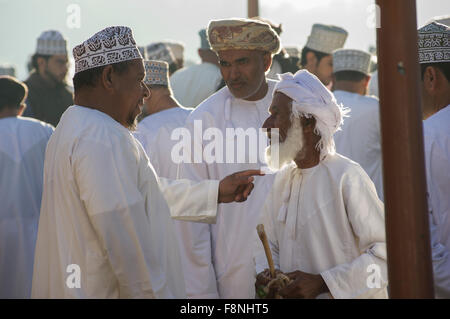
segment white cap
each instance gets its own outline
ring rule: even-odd
[[[434,22],[426,25],[418,30],[418,43],[419,63],[439,63],[450,62],[450,27],[446,25]]]
[[[300,48],[297,46],[285,46],[284,48],[288,54],[288,55],[292,57],[296,57],[300,58],[301,52]]]
[[[156,42],[158,43],[153,43],[147,46],[146,48],[147,52],[147,56],[149,60],[153,60],[166,61],[169,65],[177,61],[172,51],[168,45],[164,43],[160,42]]]
[[[361,50],[351,49],[338,49],[333,52],[333,73],[341,71],[354,71],[362,73],[368,75],[370,74],[370,70],[372,57],[370,53]]]
[[[55,30],[49,30],[42,33],[37,40],[36,54],[47,55],[67,55],[67,42],[60,32]]]
[[[96,34],[73,49],[73,54],[75,62],[75,74],[89,69],[126,61],[136,59],[142,59],[142,58],[132,34],[132,30],[130,28],[123,26],[112,26],[104,29]]]
[[[343,47],[345,42],[348,35],[348,32],[342,28],[330,25],[314,24],[312,27],[311,33],[308,38],[306,45],[309,49],[328,54],[331,54],[335,50]]]
[[[168,86],[169,80],[169,66],[167,62],[161,61],[150,60],[148,61],[144,61],[144,63],[146,74],[144,81],[145,84],[152,85],[156,84],[159,85],[163,85]]]
[[[162,42],[169,46],[176,60],[180,60],[183,59],[184,47],[184,46],[181,42],[171,41],[170,40]]]

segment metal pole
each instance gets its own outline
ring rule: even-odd
[[[383,166],[385,201],[387,251],[390,298],[434,298],[426,190],[426,184],[420,98],[416,13],[416,0],[376,0],[381,16],[381,25],[377,30],[377,40],[380,100],[380,115],[382,136]]]
[[[259,11],[258,0],[248,0],[248,18],[253,18],[251,17],[259,16]]]

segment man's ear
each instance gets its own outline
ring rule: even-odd
[[[433,66],[429,66],[425,68],[423,79],[424,77],[424,87],[427,91],[428,93],[432,94],[436,91],[437,87],[437,76],[438,76],[436,68],[432,67]]]
[[[303,117],[302,120],[302,125],[304,134],[305,133],[314,133],[314,132],[316,121],[314,117],[310,117],[310,118]]]
[[[317,65],[317,61],[318,61],[316,56],[313,52],[309,51],[306,56],[306,67],[313,68],[315,68]]]
[[[370,81],[371,77],[372,76],[368,75],[363,79],[364,88],[367,89]]]
[[[264,72],[266,72],[270,69],[272,62],[272,58],[271,53],[265,52],[263,55]]]
[[[114,71],[112,65],[108,65],[103,69],[101,77],[101,85],[107,90],[114,90],[114,79],[115,79],[114,75]]]

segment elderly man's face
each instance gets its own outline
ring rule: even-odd
[[[266,162],[273,170],[277,170],[298,157],[303,148],[304,143],[303,128],[299,118],[295,118],[291,119],[292,109],[292,100],[284,94],[278,91],[274,96],[272,103],[269,109],[270,117],[263,123],[263,128],[266,128],[270,140],[270,144],[266,149]],[[275,132],[271,129],[278,129],[278,134],[274,134]],[[278,142],[280,147],[276,148],[274,146]]]
[[[254,100],[262,98],[260,95],[262,87],[265,82],[265,72],[269,69],[271,62],[271,57],[269,53],[265,53],[261,51],[249,50],[225,50],[218,53],[220,67],[223,78],[227,86],[233,95],[237,98],[249,100]]]
[[[137,116],[141,113],[144,105],[144,100],[149,97],[149,90],[143,81],[145,76],[145,71],[142,58],[131,61],[127,70],[122,74],[118,75],[117,87],[116,88],[117,96],[114,97],[120,110],[121,118],[121,123],[125,123],[130,129],[135,129]]]
[[[267,129],[267,133],[270,140],[271,138],[271,134],[270,130],[276,128],[279,130],[279,143],[283,143],[287,136],[287,132],[291,125],[291,119],[290,119],[292,107],[292,99],[280,92],[275,92],[272,102],[269,108],[270,115],[263,124],[263,128]]]

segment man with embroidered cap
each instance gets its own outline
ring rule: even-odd
[[[29,116],[51,124],[56,127],[61,116],[68,107],[73,104],[73,95],[66,82],[66,78],[68,70],[68,63],[67,42],[60,32],[52,30],[42,32],[37,41],[36,51],[32,58],[32,64],[33,70],[28,78],[25,82],[29,89],[29,93],[27,101],[28,106],[24,113],[24,116]]]
[[[267,110],[276,81],[266,79],[265,73],[269,70],[272,62],[272,56],[280,51],[280,40],[275,31],[266,23],[254,20],[233,18],[222,20],[215,20],[210,22],[207,29],[208,39],[212,48],[218,56],[221,72],[226,86],[201,103],[188,117],[186,124],[193,139],[192,148],[200,151],[191,155],[190,162],[181,164],[180,172],[182,177],[199,181],[211,178],[221,178],[236,170],[260,168],[265,165],[263,156],[257,156],[263,152],[267,142],[265,134],[257,134],[267,116]],[[252,197],[243,205],[230,205],[219,207],[217,223],[213,225],[204,225],[205,230],[197,235],[201,238],[197,242],[203,241],[203,245],[196,248],[202,251],[205,258],[198,263],[205,273],[197,280],[203,284],[199,289],[198,297],[205,298],[218,296],[222,298],[254,298],[253,280],[254,272],[252,261],[252,234],[256,224],[264,198],[270,188],[272,176],[255,177],[255,187]],[[216,146],[224,151],[216,150],[214,156],[203,158],[195,154],[211,154],[211,141],[199,137],[204,133],[212,139],[211,132],[218,132],[223,138],[214,137]],[[203,278],[208,278],[211,271],[215,273],[216,280],[207,282]]]
[[[348,35],[347,31],[337,26],[318,24],[314,24],[312,27],[311,33],[308,37],[307,42],[301,53],[300,65],[302,69],[305,69],[314,74],[319,78],[324,85],[329,86],[332,80],[333,67],[332,52],[335,50],[343,47]]]
[[[387,275],[384,212],[383,204],[377,196],[375,188],[369,177],[359,165],[335,152],[333,136],[340,127],[346,111],[339,105],[331,92],[313,75],[304,69],[293,75],[289,73],[283,74],[275,88],[269,116],[263,125],[268,131],[269,139],[279,141],[279,157],[273,155],[271,145],[266,151],[268,165],[278,170],[271,192],[265,202],[259,222],[264,225],[278,278],[283,273],[288,278],[274,291],[268,291],[270,297],[276,294],[284,298],[386,298]],[[263,288],[271,282],[264,250],[255,230],[256,289]],[[278,285],[270,284],[272,289]]]
[[[195,108],[197,106],[204,100],[214,93],[224,85],[220,71],[217,56],[214,51],[212,51],[206,35],[206,29],[201,29],[199,33],[201,41],[201,45],[198,50],[198,54],[201,59],[201,63],[197,64],[177,70],[170,78],[171,83],[175,97],[183,106]]]
[[[146,47],[147,57],[148,60],[152,60],[163,61],[167,62],[169,66],[169,75],[173,74],[177,69],[177,63],[174,55],[171,48],[166,44],[161,42],[157,42],[151,44]]]
[[[421,71],[422,110],[423,111],[424,145],[429,207],[430,213],[430,220],[435,294],[437,298],[450,298],[450,170],[450,32],[449,26],[433,22],[426,25],[418,30],[418,40],[419,60]]]
[[[25,102],[28,90],[25,84],[10,76],[0,76],[0,190],[0,298],[30,298],[33,268],[34,255],[43,187],[43,172],[45,148],[54,128],[49,124],[33,119],[20,116],[26,107]]]
[[[349,116],[345,118],[342,129],[335,134],[336,151],[340,154],[349,158],[360,164],[375,184],[379,198],[384,199],[383,189],[382,172],[381,137],[379,115],[379,100],[375,97],[366,95],[370,78],[371,54],[362,50],[346,49],[339,49],[333,52],[333,70],[334,94],[337,102],[347,108],[351,109]]]
[[[74,88],[76,105],[70,107],[63,115],[60,123],[48,143],[44,167],[44,186],[33,274],[32,298],[185,298],[185,290],[177,243],[174,234],[171,217],[186,220],[214,222],[218,202],[244,201],[252,189],[251,177],[256,171],[239,173],[220,181],[205,181],[196,184],[186,180],[169,181],[156,175],[141,145],[130,132],[136,124],[136,118],[143,107],[144,100],[150,94],[144,82],[145,72],[142,58],[134,40],[130,27],[116,26],[104,29],[73,49],[75,64]]]

